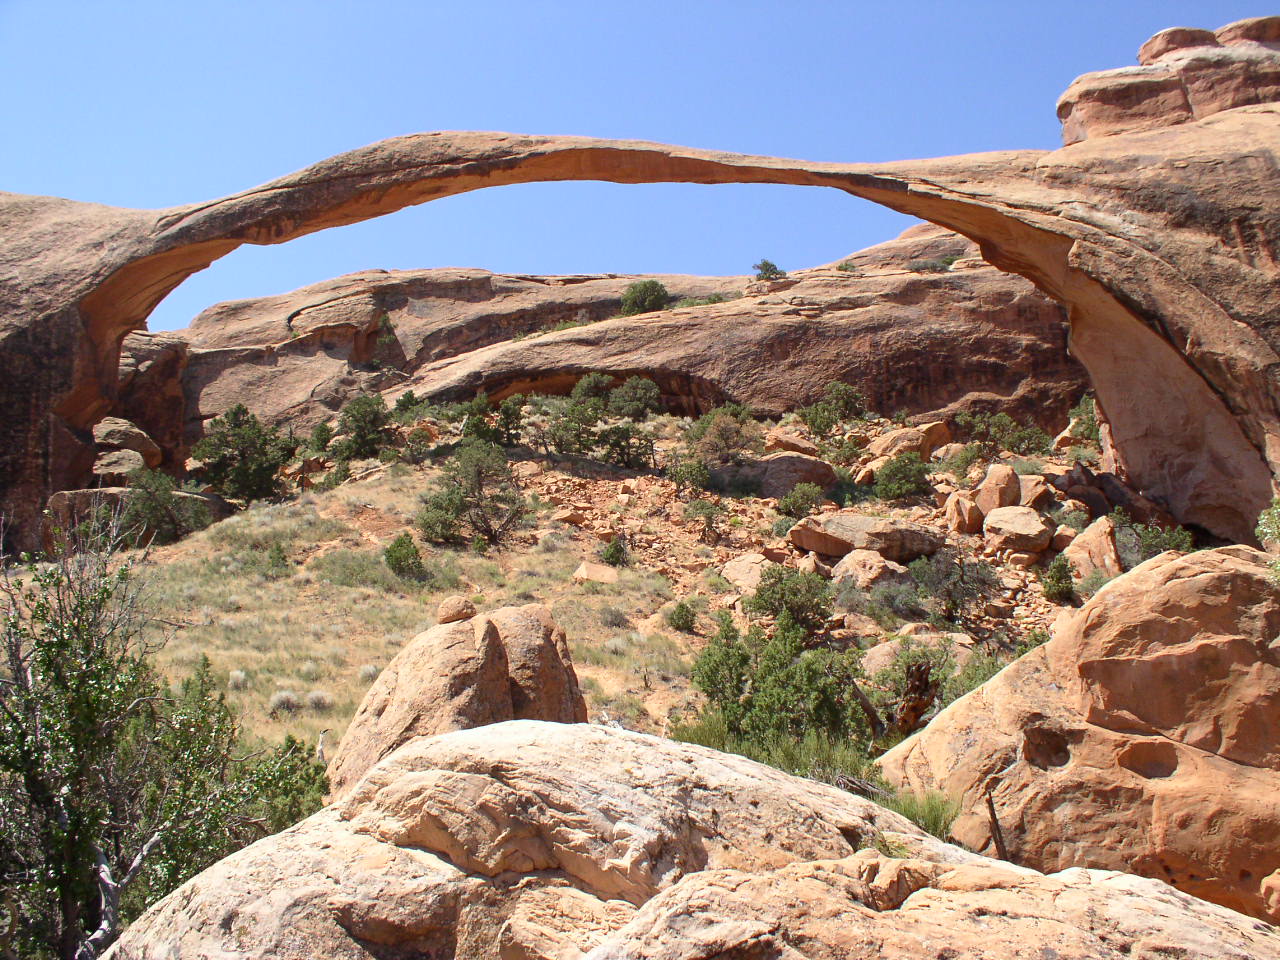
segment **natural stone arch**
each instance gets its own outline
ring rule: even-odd
[[[156,211],[126,210],[51,198],[0,195],[0,226],[10,241],[0,268],[0,353],[10,374],[0,450],[5,450],[3,507],[19,524],[19,539],[32,541],[38,506],[51,491],[78,483],[88,469],[87,429],[111,407],[120,341],[182,280],[244,243],[270,244],[483,187],[542,181],[769,183],[832,187],[955,230],[977,241],[988,262],[1024,276],[1069,308],[1075,354],[1089,371],[1111,426],[1120,467],[1143,491],[1167,504],[1178,518],[1233,539],[1250,539],[1254,518],[1271,496],[1273,470],[1280,469],[1279,417],[1271,388],[1277,369],[1275,322],[1269,313],[1277,287],[1275,260],[1280,189],[1274,158],[1280,139],[1278,107],[1267,105],[1230,110],[1198,123],[1080,143],[1055,152],[1025,151],[881,164],[816,163],[678,148],[643,142],[483,133],[428,133],[392,139],[340,155],[265,185],[209,203]]]

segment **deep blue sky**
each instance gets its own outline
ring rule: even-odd
[[[160,207],[204,200],[241,190],[350,148],[393,135],[436,129],[472,129],[646,139],[702,147],[821,160],[878,161],[988,150],[1058,146],[1055,98],[1079,73],[1133,63],[1137,48],[1152,32],[1174,25],[1209,27],[1271,12],[1252,3],[1209,0],[1034,2],[702,2],[336,2],[205,0],[0,0],[0,89],[5,90],[0,189],[136,207]],[[323,232],[280,246],[242,248],[186,282],[152,315],[152,329],[184,327],[199,310],[220,300],[276,293],[357,269],[462,265],[516,272],[665,272],[739,274],[763,255],[790,269],[828,261],[896,234],[910,220],[833,191],[772,186],[620,185],[587,183],[511,186],[437,201],[371,222]]]

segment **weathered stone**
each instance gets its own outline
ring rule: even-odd
[[[140,455],[148,468],[158,467],[162,460],[161,448],[143,431],[129,421],[115,417],[107,417],[94,426],[93,432],[95,444],[100,448],[132,450]]]
[[[740,592],[746,594],[753,593],[758,586],[763,572],[770,562],[763,553],[747,553],[733,559],[722,566],[721,575]]]
[[[1047,549],[1052,539],[1055,528],[1032,508],[1019,506],[1007,506],[995,509],[985,516],[983,528],[986,545],[989,549],[1037,554]]]
[[[868,590],[880,585],[908,582],[910,578],[906,567],[887,559],[879,553],[869,549],[854,549],[844,555],[831,571],[831,578],[838,583],[851,582],[861,590]]]
[[[948,497],[944,506],[944,517],[948,528],[958,533],[971,534],[981,532],[983,523],[983,513],[969,497],[953,491]]]
[[[819,457],[821,453],[820,448],[814,443],[802,437],[778,428],[766,432],[764,448],[766,453],[781,451],[800,453],[808,456]]]
[[[1005,464],[996,463],[989,467],[984,478],[975,491],[975,503],[984,516],[996,509],[1020,504],[1021,486],[1018,475],[1011,467]]]
[[[855,549],[871,550],[894,562],[906,563],[919,557],[934,554],[943,544],[944,538],[935,531],[921,525],[907,521],[869,517],[849,510],[804,518],[790,529],[787,538],[800,549],[828,556],[841,557]]]
[[[574,571],[572,579],[576,581],[589,581],[607,584],[617,583],[619,576],[617,568],[610,565],[591,561],[583,561]]]
[[[444,598],[440,603],[437,609],[437,623],[445,624],[468,619],[476,615],[476,608],[473,602],[467,597],[454,595]]]
[[[1121,575],[1122,567],[1116,540],[1116,523],[1111,517],[1105,516],[1097,519],[1072,539],[1069,545],[1062,549],[1063,554],[1072,565],[1074,578],[1078,581],[1097,571],[1109,578]]]

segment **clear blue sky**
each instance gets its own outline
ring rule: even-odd
[[[1038,2],[710,2],[387,2],[191,0],[0,0],[0,88],[5,91],[0,189],[136,207],[159,207],[199,201],[241,190],[345,150],[389,136],[435,129],[470,129],[630,138],[819,160],[878,161],[988,150],[1058,146],[1055,98],[1079,73],[1133,63],[1138,46],[1158,29],[1175,25],[1208,27],[1272,12],[1253,3],[1201,0]],[[763,255],[790,269],[825,262],[896,234],[906,218],[832,191],[774,186],[618,185],[586,183],[512,186],[432,202],[379,220],[316,234],[284,245],[242,248],[186,282],[152,315],[152,329],[177,329],[214,301],[274,293],[359,269],[476,266],[515,273],[624,272],[743,273]]]

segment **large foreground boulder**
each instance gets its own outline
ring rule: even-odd
[[[1274,922],[1280,919],[1280,590],[1263,553],[1239,545],[1185,555],[1161,554],[1104,587],[1090,602],[1058,624],[1054,637],[939,714],[929,726],[884,755],[880,764],[889,781],[912,790],[942,790],[963,803],[952,834],[970,848],[991,853],[997,848],[987,804],[991,799],[1011,860],[1048,872],[1074,866],[1122,869],[1168,881],[1186,892]]]
[[[523,958],[779,958],[1056,957],[1063,960],[1181,955],[1239,960],[1280,957],[1280,934],[1225,909],[1182,895],[1161,882],[1111,873],[1073,871],[1054,877],[991,861],[928,837],[904,819],[852,794],[712,750],[611,728],[517,721],[410,742],[373,769],[349,796],[289,830],[244,849],[189,881],[142,916],[114,947],[114,959],[367,960],[371,957]]]
[[[529,719],[580,724],[588,718],[563,632],[544,605],[530,604],[439,624],[414,638],[379,675],[363,699],[343,737],[328,770],[333,796],[344,795],[374,764],[411,739],[515,719]]]

